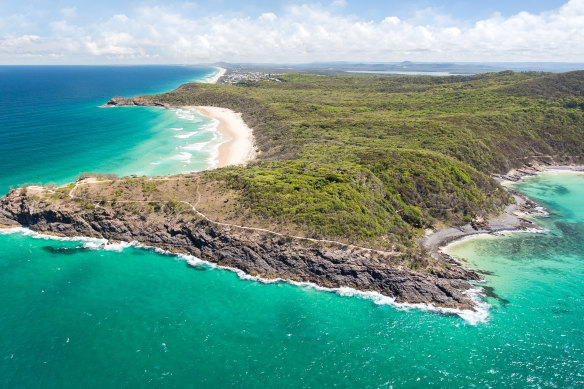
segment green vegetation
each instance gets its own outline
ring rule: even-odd
[[[145,180],[142,184],[142,191],[146,193],[149,192],[153,192],[157,190],[158,190],[158,186],[156,182],[152,181],[146,182]]]
[[[95,179],[99,180],[115,180],[119,178],[116,174],[105,174],[93,172],[85,172],[80,174],[76,177],[76,181],[78,181],[91,177],[97,178]]]
[[[512,199],[489,175],[502,173],[536,159],[568,158],[572,161],[581,161],[584,154],[584,71],[561,74],[507,72],[473,76],[435,77],[320,76],[288,74],[280,77],[282,82],[264,81],[235,85],[187,84],[169,93],[144,97],[153,102],[177,105],[209,105],[226,107],[242,113],[245,121],[253,128],[260,154],[258,160],[249,166],[220,169],[203,173],[206,180],[222,183],[238,194],[238,213],[280,225],[291,226],[312,236],[359,241],[381,242],[385,245],[411,246],[424,228],[445,224],[464,224],[477,217],[486,217],[500,211]]]

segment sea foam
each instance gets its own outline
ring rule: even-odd
[[[470,325],[476,325],[488,320],[490,305],[480,297],[484,295],[479,287],[464,292],[475,304],[476,311],[460,309],[439,307],[431,304],[415,303],[402,303],[396,302],[395,298],[371,291],[362,291],[348,287],[340,287],[334,288],[324,287],[311,282],[303,282],[288,280],[281,278],[266,278],[250,275],[241,270],[236,268],[218,265],[212,262],[206,261],[192,255],[182,254],[175,254],[156,247],[144,245],[136,241],[111,243],[106,239],[83,237],[60,237],[38,233],[27,228],[19,227],[15,228],[0,229],[0,235],[19,233],[37,239],[78,242],[83,243],[77,247],[89,249],[120,252],[129,248],[145,249],[159,254],[172,256],[185,261],[190,265],[196,267],[204,266],[211,269],[225,270],[236,273],[239,278],[243,280],[259,282],[264,284],[287,283],[295,286],[333,293],[345,297],[355,297],[369,300],[378,305],[388,305],[400,310],[420,310],[450,316],[457,316],[463,319]]]
[[[190,121],[194,121],[197,118],[193,111],[186,109],[176,109],[175,112],[176,116],[177,116],[181,119]]]
[[[362,291],[348,287],[340,287],[334,288],[324,287],[311,282],[303,282],[288,280],[281,278],[265,278],[251,275],[240,269],[220,265],[207,261],[201,259],[192,255],[182,254],[176,255],[184,260],[192,266],[199,267],[203,265],[211,268],[225,270],[236,273],[240,279],[268,284],[281,283],[287,283],[295,286],[334,293],[344,297],[355,297],[370,300],[379,305],[388,305],[400,310],[419,310],[451,316],[458,316],[470,324],[475,325],[486,321],[489,315],[489,311],[490,305],[480,297],[483,296],[482,289],[478,288],[473,288],[464,292],[475,304],[476,311],[461,309],[439,307],[431,304],[417,303],[398,303],[395,298],[371,291]]]
[[[85,242],[102,243],[106,243],[108,239],[85,237],[86,236],[64,237],[41,233],[37,232],[25,227],[15,227],[13,228],[8,228],[4,229],[0,228],[0,235],[19,234],[30,237],[36,239],[53,240],[57,241],[76,242]]]
[[[196,131],[194,131],[184,134],[175,135],[174,137],[180,139],[187,139],[193,136],[198,134],[200,132]]]
[[[187,152],[181,152],[178,154],[173,156],[173,159],[179,160],[181,161],[190,162],[191,158],[192,158],[192,154]]]
[[[186,144],[188,145],[182,147],[182,149],[192,151],[200,151],[212,142],[209,141],[207,142],[202,142],[190,144]]]
[[[418,303],[403,303],[397,302],[395,298],[371,291],[362,291],[348,287],[338,287],[334,288],[324,287],[311,282],[302,282],[284,279],[280,278],[270,279],[250,275],[239,269],[211,264],[213,266],[220,269],[235,272],[240,279],[260,282],[265,284],[280,283],[286,283],[301,287],[322,291],[329,292],[345,297],[355,297],[369,300],[378,305],[386,305],[391,306],[399,310],[419,310],[441,314],[449,316],[457,316],[463,319],[468,323],[472,325],[476,325],[487,320],[489,313],[490,305],[479,297],[483,295],[481,288],[474,288],[464,293],[475,303],[476,311],[462,309],[438,307],[432,304]]]
[[[89,249],[94,250],[99,250],[110,251],[121,252],[125,249],[131,247],[136,247],[136,244],[131,242],[124,242],[124,241],[117,243],[110,243],[108,241],[104,242],[87,242],[80,246],[80,247]]]
[[[188,140],[193,137],[198,136],[202,138],[199,143],[195,140],[185,145],[177,145],[175,148],[183,151],[170,157],[171,159],[180,161],[185,163],[184,168],[193,162],[193,157],[195,161],[205,162],[205,169],[212,169],[218,166],[219,146],[226,140],[218,130],[219,121],[214,118],[209,118],[200,114],[196,109],[188,108],[177,108],[172,110],[180,120],[185,120],[190,122],[189,126],[170,128],[175,131],[184,131],[184,133],[175,134],[173,137],[180,140]],[[194,124],[196,130],[191,130]]]

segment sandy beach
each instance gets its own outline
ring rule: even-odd
[[[242,165],[255,158],[256,152],[254,144],[252,129],[247,126],[243,120],[240,114],[226,108],[207,106],[190,106],[185,108],[194,109],[204,116],[218,120],[218,129],[225,140],[219,147],[218,152],[218,156],[217,167],[222,167],[236,165]],[[220,78],[226,73],[226,69],[218,67],[219,71],[214,77],[207,81],[209,83],[217,83]]]
[[[503,214],[480,227],[476,228],[469,224],[467,225],[455,227],[448,227],[430,232],[424,237],[419,240],[419,243],[430,252],[433,257],[437,258],[441,257],[442,250],[449,245],[462,239],[484,235],[489,235],[506,231],[515,231],[526,230],[529,228],[536,228],[536,225],[527,219],[529,212],[527,208],[527,199],[523,197],[515,195],[516,203],[507,206]]]
[[[226,73],[226,69],[225,68],[217,67],[218,70],[219,68],[219,72],[212,78],[207,81],[207,83],[211,83],[212,84],[217,83],[220,78]]]
[[[252,129],[248,127],[242,118],[242,113],[237,113],[227,108],[208,106],[189,106],[158,104],[153,104],[149,101],[143,101],[141,96],[131,98],[113,98],[106,104],[102,107],[123,106],[155,106],[167,108],[177,108],[192,109],[204,116],[217,120],[218,124],[217,128],[223,137],[224,141],[219,147],[216,167],[221,167],[245,164],[256,157],[257,153],[253,136]],[[212,78],[206,81],[206,83],[215,83],[226,73],[226,69],[218,67],[218,73]]]
[[[535,203],[525,196],[514,193],[515,203],[507,206],[503,214],[478,228],[468,225],[456,227],[448,227],[430,232],[418,241],[426,249],[435,257],[439,257],[449,245],[464,239],[504,232],[519,231],[530,231],[537,232],[540,228],[529,219],[533,216],[541,214],[543,210]],[[584,166],[578,165],[538,165],[521,169],[513,169],[506,174],[494,177],[505,187],[527,177],[547,172],[584,174]]]
[[[226,141],[219,146],[219,154],[217,167],[221,167],[245,164],[255,158],[256,153],[252,130],[246,125],[240,114],[226,108],[206,106],[190,106],[185,108],[194,109],[204,116],[219,120],[218,129]]]

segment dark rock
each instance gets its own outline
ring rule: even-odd
[[[316,243],[281,237],[268,233],[222,226],[194,216],[186,221],[181,221],[182,216],[150,214],[146,217],[129,212],[119,212],[116,218],[113,211],[96,208],[91,210],[83,209],[75,201],[39,202],[12,191],[0,200],[0,224],[10,226],[18,223],[40,232],[56,233],[61,235],[101,237],[118,241],[137,241],[145,245],[158,247],[177,253],[188,253],[205,260],[240,269],[248,273],[266,278],[280,278],[302,281],[310,281],[328,287],[350,287],[367,291],[376,291],[395,298],[398,302],[427,303],[448,307],[472,309],[473,303],[463,291],[472,287],[464,280],[479,279],[477,274],[462,268],[454,263],[444,262],[438,271],[419,271],[400,265],[395,253],[387,253],[347,247],[342,245]]]

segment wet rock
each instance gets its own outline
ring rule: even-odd
[[[276,236],[269,233],[222,226],[195,216],[184,221],[184,216],[153,214],[145,216],[123,211],[97,208],[89,210],[74,201],[42,202],[23,196],[15,191],[0,199],[0,224],[8,226],[18,223],[37,231],[72,236],[82,235],[120,241],[134,241],[178,253],[188,253],[205,260],[240,269],[248,273],[267,278],[281,278],[293,280],[314,282],[327,287],[350,287],[366,291],[376,291],[395,298],[398,302],[427,303],[456,308],[471,308],[473,303],[463,291],[471,287],[467,280],[477,279],[478,275],[453,263],[445,262],[439,271],[414,270],[399,264],[396,254],[373,251],[329,243],[310,242]]]

